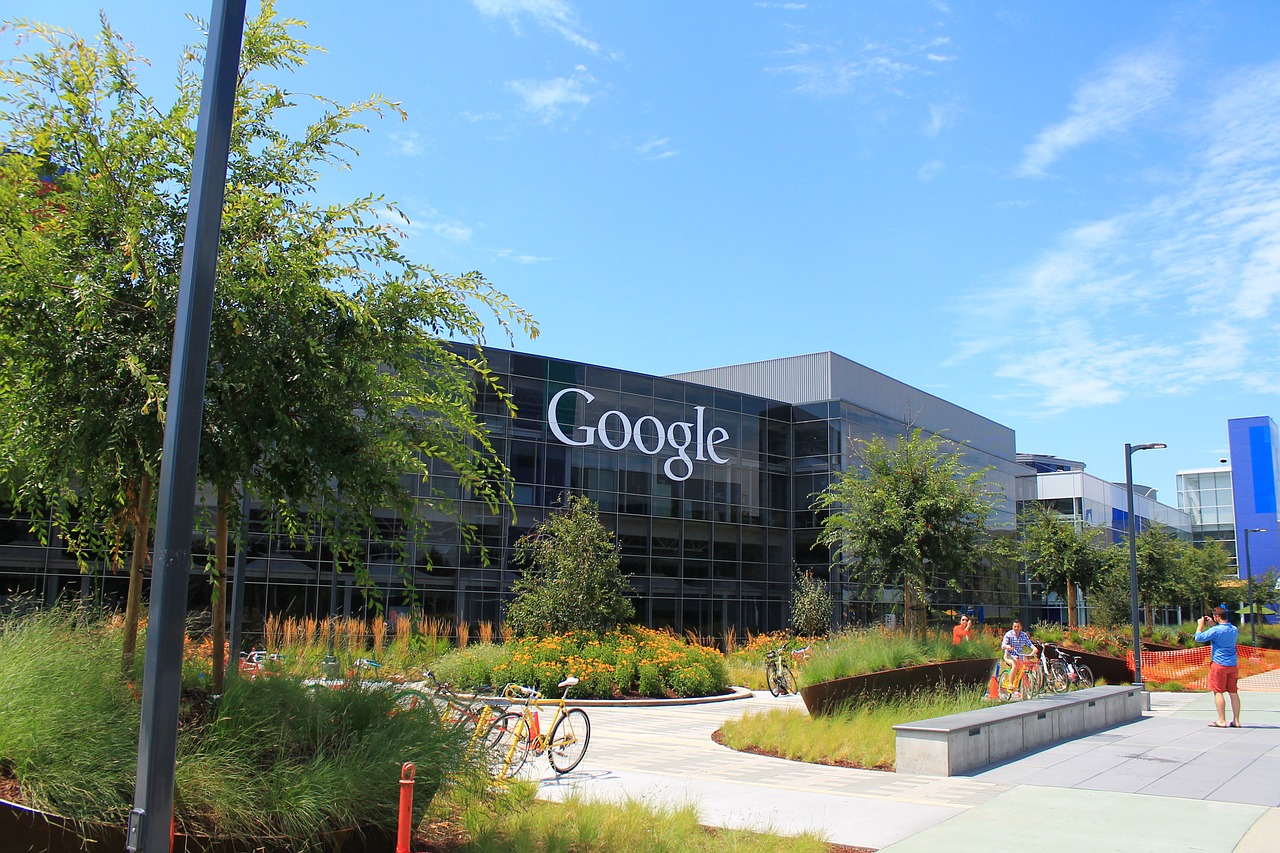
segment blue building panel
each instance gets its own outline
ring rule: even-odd
[[[1232,474],[1232,489],[1235,512],[1235,528],[1240,576],[1261,574],[1271,569],[1280,569],[1280,519],[1277,512],[1277,497],[1280,487],[1277,476],[1280,471],[1280,431],[1272,418],[1260,417],[1232,419],[1227,422]],[[1247,530],[1263,530],[1248,534],[1248,554],[1245,547]]]

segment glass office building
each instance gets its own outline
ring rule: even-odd
[[[386,590],[392,606],[413,606],[449,619],[498,622],[518,570],[510,559],[515,542],[570,490],[598,503],[604,524],[616,534],[639,619],[650,625],[717,634],[728,626],[755,631],[786,628],[794,570],[804,568],[829,581],[843,620],[878,620],[893,604],[832,567],[827,549],[815,547],[821,521],[809,506],[835,473],[857,465],[850,439],[902,434],[906,422],[955,442],[1005,495],[1015,495],[1014,431],[829,352],[664,378],[529,354],[485,349],[489,364],[515,402],[514,416],[497,396],[481,393],[476,406],[514,479],[514,508],[495,516],[467,493],[447,466],[434,463],[429,483],[415,484],[422,495],[433,489],[451,498],[485,552],[469,544],[458,521],[426,509],[411,523],[391,517],[367,539],[367,558],[373,581]],[[246,602],[250,615],[267,611],[326,615],[333,592],[332,556],[318,534],[297,539],[277,532],[255,507],[250,519]],[[0,519],[0,594],[24,590],[52,597],[70,588],[111,600],[123,596],[125,578],[79,576],[68,555],[31,537],[26,519]],[[1015,604],[1017,592],[989,578],[975,577],[968,592],[936,601],[994,605]],[[346,574],[338,574],[336,598],[343,613],[362,608]],[[992,527],[1012,530],[1015,508],[1011,498],[992,515]],[[207,606],[207,586],[192,580],[192,607]],[[412,530],[407,550],[391,544],[399,531]],[[200,563],[203,541],[193,547]]]

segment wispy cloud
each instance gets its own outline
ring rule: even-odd
[[[518,253],[513,250],[504,248],[499,250],[496,254],[500,258],[514,261],[518,263],[527,265],[546,262],[552,260],[551,258]]]
[[[1194,109],[1187,122],[1193,151],[1171,189],[1130,210],[1071,229],[1025,267],[1008,273],[1005,284],[971,294],[964,302],[968,329],[955,360],[985,358],[996,375],[1011,380],[1028,405],[1023,411],[1051,415],[1078,408],[1118,402],[1133,394],[1179,394],[1213,385],[1234,384],[1252,389],[1280,392],[1275,353],[1280,346],[1280,144],[1280,63],[1241,72],[1215,89],[1219,93]]]
[[[960,111],[958,107],[953,104],[929,104],[929,118],[924,129],[925,134],[932,138],[938,137],[943,131],[953,125]]]
[[[1168,49],[1152,48],[1122,57],[1082,84],[1074,94],[1066,119],[1045,129],[1025,148],[1023,158],[1016,171],[1021,177],[1041,177],[1050,166],[1070,150],[1101,138],[1125,131],[1139,119],[1167,103],[1176,89],[1179,64],[1177,57]]]
[[[594,54],[602,52],[600,46],[585,35],[571,6],[562,0],[471,0],[477,10],[487,17],[505,19],[517,35],[521,33],[521,21],[524,16],[530,17],[542,28],[557,33],[567,41]]]
[[[679,152],[671,148],[669,137],[653,138],[635,147],[635,152],[645,159],[665,159],[676,156]]]
[[[769,9],[780,9],[790,11],[797,11],[807,9],[807,4],[795,2],[756,2],[754,7]]]
[[[417,156],[423,153],[424,149],[420,141],[420,135],[416,132],[411,131],[407,133],[391,132],[390,137],[395,152],[403,156]]]
[[[923,182],[928,182],[933,180],[945,167],[945,163],[939,160],[935,160],[921,166],[917,174],[919,180]]]
[[[389,226],[405,234],[418,234],[429,232],[453,243],[468,243],[474,232],[473,228],[430,207],[415,211],[412,218],[400,210],[388,207],[375,210],[375,215]]]
[[[893,52],[877,44],[867,43],[856,58],[834,57],[820,57],[813,60],[769,67],[768,71],[773,74],[793,76],[798,80],[794,92],[818,96],[834,96],[846,94],[861,88],[890,86],[910,75],[919,73],[919,68],[895,56]]]
[[[537,115],[542,123],[550,123],[567,110],[579,110],[589,104],[597,96],[586,89],[596,82],[583,66],[577,66],[572,76],[554,78],[547,80],[530,80],[512,81],[509,85],[523,100],[525,109]]]

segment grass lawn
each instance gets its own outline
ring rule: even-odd
[[[812,718],[802,710],[783,709],[747,714],[736,720],[727,721],[718,733],[721,743],[734,749],[758,752],[806,762],[892,771],[895,765],[896,747],[892,725],[987,707],[982,690],[975,687],[959,690],[924,692],[851,705],[841,713]]]

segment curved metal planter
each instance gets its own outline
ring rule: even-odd
[[[948,685],[976,686],[985,684],[991,673],[995,658],[981,658],[920,665],[837,679],[802,688],[800,694],[810,714],[816,716],[829,713],[840,706],[855,702],[865,695],[892,693],[902,693]]]

